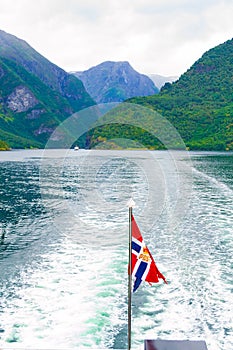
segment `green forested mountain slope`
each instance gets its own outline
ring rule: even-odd
[[[218,150],[233,150],[233,39],[228,41],[206,52],[187,72],[182,75],[178,81],[172,84],[167,83],[158,95],[140,98],[134,98],[127,101],[146,106],[155,110],[160,113],[170,121],[177,129],[189,149]]]
[[[85,89],[81,80],[71,74],[69,74],[59,67],[48,60],[31,47],[28,43],[12,35],[0,30],[0,57],[4,57],[15,62],[19,65],[24,67],[27,71],[36,76],[46,85],[59,93],[68,100],[72,108],[76,110],[79,110],[94,103]]]
[[[48,87],[39,79],[25,70],[22,66],[18,66],[15,62],[5,59],[0,59],[0,70],[1,74],[0,81],[0,139],[5,141],[12,147],[38,147],[43,145],[52,131],[60,121],[64,120],[67,115],[67,111],[71,111],[71,108],[67,100],[63,98],[60,94],[52,90]],[[19,95],[17,100],[17,88],[19,93],[21,88],[24,92]],[[31,94],[27,97],[26,92]]]
[[[19,148],[26,147],[43,147],[51,134],[58,124],[73,113],[94,104],[94,102],[87,93],[81,81],[72,75],[67,73],[63,70],[47,60],[33,49],[24,41],[2,31],[0,31],[0,141],[4,141],[11,147]]]
[[[73,113],[94,104],[80,80],[73,75],[67,73],[40,55],[24,41],[0,30],[0,149],[6,148],[6,143],[11,147],[43,147],[57,125]],[[181,135],[187,147],[191,149],[214,150],[233,150],[233,40],[229,40],[205,53],[179,80],[171,84],[167,83],[158,94],[145,97],[131,98],[128,102],[144,106],[159,113],[170,121]],[[126,138],[134,140],[144,146],[151,148],[163,148],[162,144],[148,132],[154,126],[146,112],[143,122],[146,132],[141,129],[131,126],[124,112],[119,120],[125,119],[121,125],[108,125],[94,130],[87,135],[88,143],[83,139],[84,144],[93,147],[101,139],[120,138]],[[129,117],[133,120],[138,111]],[[140,115],[144,113],[142,108]]]

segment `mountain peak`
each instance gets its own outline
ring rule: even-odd
[[[233,150],[233,106],[232,102],[233,90],[232,78],[233,74],[233,38],[207,51],[175,82],[171,84],[165,84],[158,95],[141,99],[132,99],[132,103],[139,103],[160,111],[175,127],[179,132],[186,144],[190,149],[213,150],[220,151],[229,150]]]
[[[15,36],[0,30],[0,122],[1,126],[0,131],[0,139],[9,143],[10,147],[33,147],[43,146],[47,141],[49,137],[58,124],[71,114],[89,106],[94,104],[94,102],[84,88],[83,84],[80,80],[57,66],[48,60],[31,47],[26,41],[20,39]],[[11,123],[7,122],[11,119]]]
[[[83,83],[87,91],[97,103],[120,102],[125,100],[131,97],[152,95],[158,93],[158,89],[157,88],[149,77],[134,70],[128,61],[105,61],[83,72],[76,72],[74,73]]]

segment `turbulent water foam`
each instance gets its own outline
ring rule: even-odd
[[[232,191],[233,187],[232,172],[232,156],[210,155],[192,155],[192,162],[187,155],[177,153],[173,155],[163,152],[73,152],[61,157],[62,152],[54,151],[45,157],[40,151],[18,152],[18,159],[14,154],[0,163],[2,220],[1,229],[5,236],[0,245],[1,283],[0,346],[4,349],[41,349],[108,348],[123,349],[127,347],[127,280],[128,216],[126,202],[131,195],[137,203],[134,213],[143,235],[160,269],[168,280],[168,286],[162,283],[152,286],[143,284],[133,296],[132,348],[143,348],[143,339],[204,339],[211,350],[232,350],[233,345],[232,328],[232,263],[233,249],[232,236],[233,212]]]

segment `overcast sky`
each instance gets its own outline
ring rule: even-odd
[[[133,68],[144,74],[179,75],[186,71],[203,53],[233,37],[233,0],[37,0],[0,0],[0,29],[27,41],[31,46],[48,59],[67,71],[83,71],[106,60],[119,61],[129,61]]]

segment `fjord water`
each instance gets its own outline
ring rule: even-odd
[[[168,284],[161,283],[150,286],[144,283],[133,296],[132,335],[132,348],[143,348],[143,339],[184,339],[205,340],[209,350],[233,350],[233,302],[232,298],[233,284],[232,276],[233,266],[233,155],[229,153],[200,153],[132,151],[93,151],[53,150],[46,152],[35,150],[5,152],[0,154],[0,215],[1,219],[0,272],[1,294],[0,317],[0,347],[4,349],[45,349],[106,348],[125,349],[127,345],[127,270],[128,248],[128,216],[127,201],[131,196],[136,203],[134,214],[146,242],[160,270],[167,278]]]

